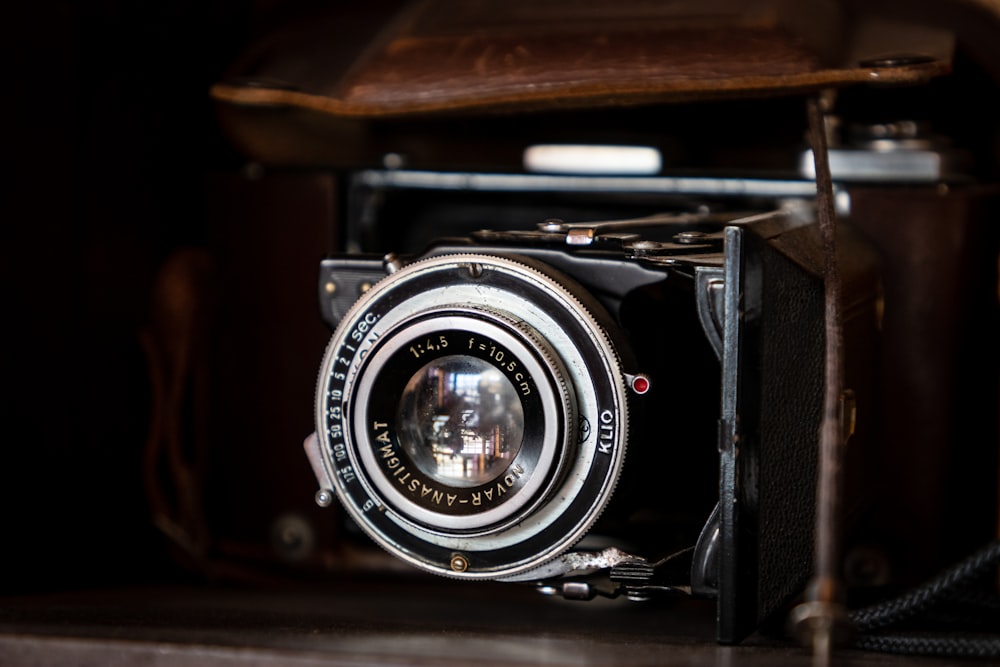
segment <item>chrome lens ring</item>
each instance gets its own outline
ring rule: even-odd
[[[317,426],[324,461],[345,509],[376,542],[405,561],[436,573],[467,578],[501,578],[528,571],[559,555],[583,536],[599,516],[614,490],[624,457],[628,426],[627,394],[618,351],[621,346],[609,317],[581,287],[552,269],[528,259],[469,254],[437,256],[408,265],[379,282],[352,307],[330,340],[317,387]],[[396,353],[380,352],[383,339],[392,340],[419,322],[455,316],[468,326],[473,312],[488,313],[487,322],[517,342],[514,347],[537,361],[557,402],[565,403],[548,419],[567,414],[548,475],[506,521],[500,514],[458,528],[427,515],[412,517],[398,496],[379,489],[384,472],[366,464],[360,448],[374,445],[368,433],[359,430],[359,411],[368,410],[358,399],[377,390],[365,379],[375,368],[367,358],[389,360]],[[402,336],[398,348],[405,349],[410,336]],[[565,380],[565,392],[557,388],[560,374]]]

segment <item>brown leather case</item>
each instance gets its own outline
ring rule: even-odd
[[[718,0],[710,1],[591,0],[577,3],[519,0],[423,0],[400,7],[394,14],[384,2],[366,14],[334,11],[270,36],[248,52],[211,91],[229,139],[250,158],[274,164],[343,164],[364,153],[374,139],[364,123],[376,119],[405,119],[460,115],[505,114],[565,109],[599,109],[683,101],[799,93],[863,83],[894,84],[920,82],[951,71],[954,35],[931,27],[858,15],[833,0],[811,2]],[[381,28],[380,17],[391,16]]]
[[[570,4],[556,1],[425,0],[404,9],[341,79],[320,65],[336,46],[336,38],[321,44],[301,43],[298,51],[309,48],[312,65],[293,71],[288,62],[298,54],[277,52],[260,68],[258,85],[220,83],[211,90],[216,99],[239,104],[278,104],[304,107],[339,116],[370,117],[444,111],[635,104],[739,94],[791,92],[863,82],[915,82],[949,70],[951,41],[933,31],[881,26],[878,41],[870,39],[871,24],[848,22],[838,2],[743,2],[724,0],[709,2],[590,1]]]

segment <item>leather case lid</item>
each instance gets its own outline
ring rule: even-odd
[[[379,118],[445,112],[519,111],[560,108],[592,108],[749,95],[794,93],[866,82],[904,83],[924,80],[950,71],[953,40],[948,32],[894,22],[866,21],[850,16],[833,0],[795,1],[710,0],[667,2],[648,0],[585,0],[571,4],[554,0],[424,0],[405,8],[344,66],[345,43],[357,38],[349,16],[338,22],[333,14],[320,30],[319,23],[270,41],[229,81],[216,84],[211,93],[218,102],[255,106],[291,106],[343,118]]]

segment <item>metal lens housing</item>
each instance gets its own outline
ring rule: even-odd
[[[556,357],[527,330],[497,312],[454,305],[399,322],[368,354],[356,385],[352,432],[359,442],[370,443],[358,449],[359,458],[381,498],[399,511],[402,520],[415,522],[432,531],[450,532],[496,530],[505,523],[521,519],[524,509],[558,479],[558,467],[572,455],[573,402]],[[433,382],[433,390],[420,392],[434,401],[416,403],[412,385]],[[498,385],[501,391],[490,395],[491,385]],[[508,401],[517,407],[503,410]]]
[[[346,510],[375,541],[400,558],[429,571],[466,578],[505,578],[532,570],[564,552],[586,533],[610,498],[621,470],[628,430],[627,393],[611,319],[583,289],[551,268],[528,259],[471,254],[438,256],[415,262],[389,275],[364,294],[341,321],[327,349],[318,382],[316,414],[322,461]]]

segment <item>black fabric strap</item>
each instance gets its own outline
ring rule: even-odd
[[[924,584],[900,596],[850,612],[850,618],[858,635],[856,648],[894,653],[973,657],[1000,657],[1000,597],[997,593],[997,568],[1000,563],[1000,540],[996,540]],[[969,633],[971,628],[986,628],[986,632],[979,634]],[[912,630],[913,626],[921,627],[920,631]]]

